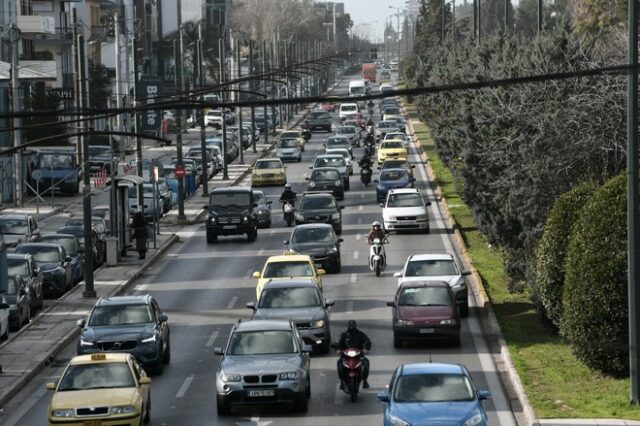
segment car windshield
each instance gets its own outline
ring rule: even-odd
[[[253,192],[253,198],[255,203],[258,204],[264,204],[266,200],[264,194],[261,192]]]
[[[405,134],[399,133],[390,133],[385,136],[385,140],[396,139],[406,140],[407,139]]]
[[[340,178],[339,172],[336,170],[314,170],[311,176],[310,181],[320,181],[339,180]]]
[[[20,259],[7,259],[8,272],[9,276],[14,275],[20,275],[24,278],[29,277],[29,272],[26,260]]]
[[[404,144],[400,141],[385,141],[381,144],[380,148],[383,149],[400,149],[404,148]]]
[[[406,269],[405,274],[406,277],[430,276],[449,276],[460,275],[457,266],[453,260],[449,259],[434,259],[432,260],[414,260],[409,262]]]
[[[283,139],[278,142],[278,147],[281,148],[294,148],[299,146],[298,140],[294,139]]]
[[[217,111],[213,110],[215,111],[209,111],[207,114],[207,116],[214,117],[220,117],[222,116],[222,112],[221,111]]]
[[[396,160],[385,160],[385,161],[382,166],[382,169],[402,168],[406,168],[408,164],[404,161]]]
[[[365,92],[365,87],[361,86],[354,86],[356,87],[351,87],[349,90],[350,94],[359,95],[364,94]]]
[[[279,161],[274,160],[272,161],[260,161],[256,162],[255,167],[255,169],[278,169],[283,167]]]
[[[403,289],[399,297],[398,302],[398,306],[451,306],[452,302],[447,288],[441,287],[421,287],[417,288],[407,288]]]
[[[386,170],[383,170],[380,175],[380,181],[395,181],[399,180],[408,179],[408,176],[406,170],[400,169],[390,169]]]
[[[251,199],[250,194],[246,193],[242,193],[232,192],[227,193],[221,192],[223,193],[215,193],[211,194],[209,202],[209,206],[222,207],[249,207],[251,204]]]
[[[27,253],[31,254],[36,262],[58,262],[60,259],[60,255],[58,250],[56,247],[52,247],[36,246],[27,245],[25,246],[18,246],[16,249],[16,253]]]
[[[358,107],[356,106],[358,105],[342,105],[341,107],[341,111],[344,112],[357,112]],[[352,89],[352,93],[354,93],[353,90],[357,89],[359,88],[352,88],[351,91]],[[364,89],[363,87],[361,92],[358,93],[364,93]]]
[[[26,219],[14,218],[0,218],[0,233],[4,234],[13,235],[24,235],[28,233],[28,225]]]
[[[287,131],[286,132],[282,132],[280,135],[280,139],[291,138],[296,138],[301,136],[299,131]]]
[[[377,126],[379,128],[395,128],[397,125],[397,123],[392,121],[381,121],[383,122],[379,122]]]
[[[470,401],[474,399],[473,387],[467,377],[461,374],[422,374],[420,375],[406,375],[400,377],[395,387],[394,401],[399,402],[434,402],[457,401]]]
[[[258,330],[260,331],[240,332],[233,333],[229,343],[227,355],[258,355],[285,354],[294,353],[295,349],[292,332],[287,330]]]
[[[354,134],[356,133],[356,129],[353,127],[342,127],[338,128],[336,133],[341,134]]]
[[[298,208],[304,210],[334,209],[337,209],[334,197],[306,197],[302,199],[302,200]]]
[[[399,194],[391,194],[390,193],[386,207],[393,207],[397,208],[404,207],[416,207],[425,206],[422,198],[419,194],[415,193],[401,193]]]
[[[308,261],[283,261],[281,262],[269,262],[266,266],[263,274],[263,278],[273,278],[296,277],[313,277],[314,273],[310,264]]]
[[[384,111],[384,114],[395,115],[400,114],[400,110],[396,107],[386,107]]]
[[[321,157],[317,158],[314,164],[314,167],[345,167],[345,159],[341,156],[335,156],[333,157]]]
[[[110,156],[111,150],[111,148],[106,146],[89,146],[88,150],[90,156]]]
[[[66,169],[70,168],[74,168],[73,155],[65,154],[40,154],[39,159],[39,168],[64,168]]]
[[[308,114],[308,118],[313,119],[329,119],[330,117],[328,113],[324,112],[316,111],[318,112],[312,112]]]
[[[299,228],[294,231],[292,238],[292,243],[296,244],[315,243],[326,243],[333,242],[333,236],[330,228],[324,227],[320,227],[316,228]]]
[[[280,308],[304,308],[320,306],[320,300],[317,289],[309,287],[285,288],[271,288],[267,287],[262,293],[259,304],[259,308],[277,309]]]
[[[6,294],[9,295],[17,295],[18,291],[16,278],[13,276],[9,276],[7,281],[8,285]]]
[[[152,322],[152,317],[150,309],[147,304],[131,304],[127,305],[101,305],[95,307],[88,322],[88,326],[108,326],[121,325],[142,324]]]
[[[50,236],[44,236],[40,238],[39,242],[59,245],[63,247],[68,255],[73,256],[77,256],[77,249],[75,244],[74,239],[67,237],[60,237],[52,235]]]
[[[57,392],[95,389],[124,388],[130,388],[136,386],[128,364],[123,362],[113,363],[102,363],[97,363],[70,365],[61,379]]]

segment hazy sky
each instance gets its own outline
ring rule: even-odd
[[[389,18],[392,14],[396,13],[396,9],[390,9],[389,6],[399,7],[404,9],[405,5],[405,0],[337,0],[345,3],[345,11],[349,13],[354,23],[354,31],[369,36],[374,42],[378,38],[382,39],[385,19]],[[394,26],[396,26],[396,18],[394,17]]]

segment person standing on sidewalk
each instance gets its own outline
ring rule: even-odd
[[[133,236],[136,240],[136,249],[139,253],[139,259],[145,259],[146,254],[148,233],[147,226],[147,222],[142,213],[139,211],[134,214],[132,221]]]

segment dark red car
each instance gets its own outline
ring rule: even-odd
[[[456,346],[460,346],[460,315],[458,306],[451,288],[446,282],[436,281],[422,281],[418,282],[406,282],[399,286],[393,303],[388,301],[387,305],[393,308],[393,321],[394,347],[399,348],[404,341],[443,340],[451,341]]]
[[[336,106],[334,103],[324,102],[326,103],[321,103],[320,108],[326,111],[327,112],[335,112],[336,110]]]

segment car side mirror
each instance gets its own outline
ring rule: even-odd
[[[427,207],[432,205],[433,204],[429,201],[428,200],[425,204],[426,207],[427,205]]]
[[[308,166],[308,169],[313,169],[313,166]]]
[[[381,392],[377,394],[377,398],[380,402],[384,403],[388,403],[390,400],[388,392],[385,390],[386,391],[381,391]]]
[[[203,205],[203,209],[206,210],[210,209],[209,208],[209,206],[210,205],[207,204]]]
[[[331,307],[335,305],[335,302],[333,300],[329,299],[325,299],[325,306],[326,308]]]
[[[311,353],[313,349],[312,346],[312,345],[305,344],[304,346],[303,344],[302,351],[304,353]]]
[[[493,396],[491,396],[491,392],[487,390],[480,390],[478,393],[478,399],[480,400],[484,400],[489,399]]]
[[[56,383],[54,382],[49,382],[48,384],[47,382],[45,386],[47,390],[54,391],[56,388]]]
[[[163,323],[168,321],[168,316],[165,314],[161,314],[160,316],[159,314],[158,320],[159,322],[163,322]]]
[[[255,271],[252,275],[253,278],[259,278],[257,279],[261,278],[261,273],[259,271]]]
[[[397,278],[401,278],[402,276],[402,272],[397,272],[392,275]]]
[[[320,276],[327,274],[326,273],[325,269],[320,268],[319,270],[318,268],[317,274]]]
[[[289,240],[284,240],[283,243],[285,245],[289,245],[290,241],[289,243]]]
[[[415,182],[416,180],[416,178],[410,178],[411,183],[412,182]]]
[[[340,210],[344,210],[345,208],[345,206],[339,206],[338,209]]]
[[[379,183],[379,180],[378,179],[374,179],[373,182],[375,183]]]
[[[337,243],[343,243],[344,241],[344,239],[343,238],[339,238],[337,241],[339,242]]]
[[[384,208],[384,203],[380,203],[379,206],[379,207]]]
[[[470,271],[465,270],[461,272],[461,275],[464,276],[469,276],[471,275],[471,271]]]
[[[395,302],[388,302],[385,304],[389,307],[396,307],[396,306]]]
[[[66,255],[64,259],[67,263],[68,262],[72,261],[72,257],[68,255],[67,256]]]
[[[246,305],[247,308],[252,310],[255,311],[256,307],[255,302],[250,302],[246,303]]]
[[[270,201],[267,201],[266,204],[268,205],[270,205],[274,202]]]
[[[415,165],[411,165],[410,167],[411,169],[415,169],[416,166]]]
[[[4,310],[5,309],[10,309],[10,305],[6,303],[0,303],[0,309]]]
[[[308,177],[303,178],[307,181],[308,181],[311,179]]]
[[[79,328],[83,328],[85,324],[85,319],[80,319],[78,320],[77,320],[76,324]]]
[[[141,377],[139,381],[140,385],[150,385],[151,383],[151,379],[148,377]]]
[[[224,352],[222,348],[221,347],[217,347],[215,348],[214,349],[214,354],[217,355],[221,356],[224,355]]]

